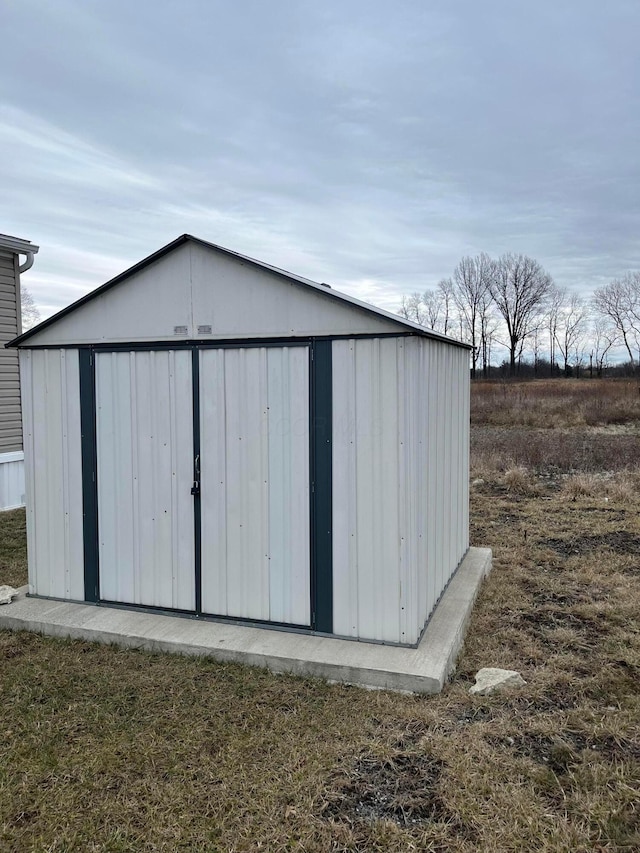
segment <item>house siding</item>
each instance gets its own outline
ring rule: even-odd
[[[18,352],[14,349],[6,349],[5,344],[19,334],[21,330],[19,288],[18,257],[12,252],[0,250],[0,454],[22,450],[22,435]]]

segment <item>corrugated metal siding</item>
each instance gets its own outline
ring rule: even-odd
[[[119,602],[188,610],[195,610],[194,531],[193,498],[190,492],[193,474],[191,353],[186,351],[104,352],[96,355],[96,408],[100,591],[101,598]]]
[[[25,434],[25,470],[27,505],[27,535],[29,570],[29,582],[33,591],[40,595],[79,600],[84,600],[84,580],[80,412],[78,354],[76,350],[21,351],[20,358]]]
[[[333,538],[334,632],[343,635],[396,642],[412,642],[413,632],[407,637],[404,615],[408,597],[417,595],[411,579],[405,572],[410,567],[400,561],[400,537],[405,532],[400,515],[400,492],[405,473],[402,457],[405,449],[401,444],[401,413],[399,409],[399,360],[404,344],[397,339],[338,341],[333,342]]]
[[[432,473],[428,476],[427,487],[429,512],[427,518],[428,539],[427,562],[429,569],[428,593],[423,612],[429,616],[452,575],[468,549],[469,447],[469,357],[467,352],[433,340],[422,344],[427,349],[430,367],[428,374],[428,390],[429,408],[427,415],[428,451],[427,470]]]
[[[202,467],[202,609],[207,613],[304,625],[310,625],[309,432],[308,347],[263,347],[239,349],[207,349],[200,352],[200,396]]]
[[[18,352],[14,349],[5,349],[4,345],[18,334],[20,330],[19,315],[18,286],[19,276],[17,266],[17,256],[11,252],[0,251],[0,453],[22,450],[22,433]]]
[[[333,477],[334,633],[389,642],[415,643],[427,619],[468,546],[468,353],[435,340],[392,339],[333,341]]]

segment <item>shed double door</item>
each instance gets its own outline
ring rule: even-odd
[[[236,618],[308,626],[311,621],[309,474],[309,346],[258,346],[97,352],[95,356],[96,458],[98,521],[99,596],[100,600]]]

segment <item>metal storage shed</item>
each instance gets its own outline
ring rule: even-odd
[[[469,347],[318,284],[185,234],[167,246],[10,343],[19,348],[23,407],[30,593],[36,596],[155,609],[403,645],[416,645],[436,603],[468,549]]]

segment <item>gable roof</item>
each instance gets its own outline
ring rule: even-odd
[[[442,341],[449,344],[469,349],[469,345],[426,328],[416,323],[335,290],[325,283],[319,283],[188,234],[184,234],[173,241],[45,320],[7,343],[6,347],[18,347],[35,335],[104,293],[188,242],[192,242],[203,247],[268,271],[281,278],[322,293],[323,296],[333,299],[390,321],[402,329],[410,331],[414,334]]]

